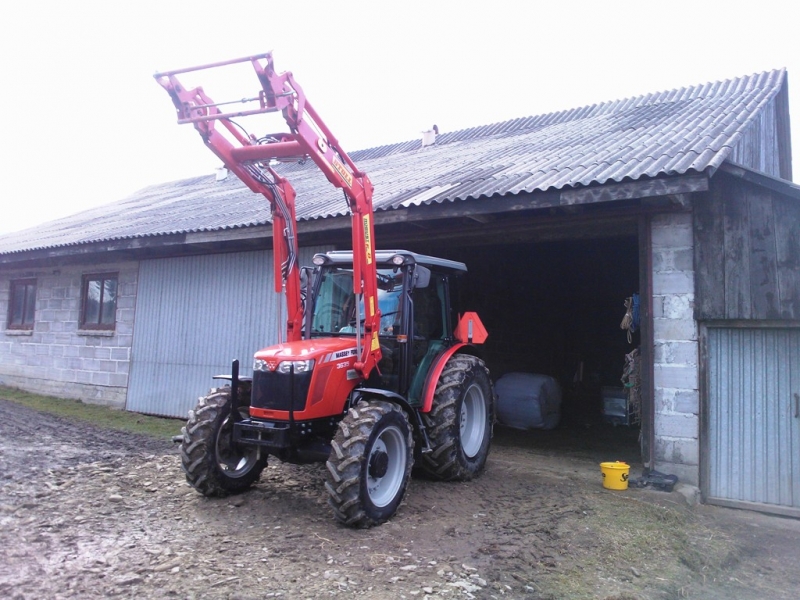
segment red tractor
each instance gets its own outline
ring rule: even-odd
[[[476,313],[457,314],[451,303],[455,281],[467,271],[463,263],[397,250],[375,250],[371,182],[359,170],[315,112],[290,72],[276,73],[270,53],[154,75],[169,94],[177,110],[179,123],[192,123],[210,149],[253,191],[265,195],[272,208],[276,292],[285,293],[288,310],[286,341],[255,352],[252,378],[239,376],[238,361],[234,361],[229,384],[200,399],[182,432],[181,459],[188,482],[203,495],[218,496],[245,490],[257,481],[270,455],[287,462],[326,461],[326,489],[337,519],[347,525],[365,527],[383,523],[395,513],[404,495],[414,464],[441,480],[469,480],[481,472],[488,456],[494,418],[494,394],[488,371],[475,348],[487,335]],[[304,160],[311,158],[333,185],[343,190],[352,216],[352,250],[315,255],[313,268],[298,266],[294,188],[274,168],[276,161]],[[184,88],[176,76],[189,72],[213,69],[239,63],[251,63],[261,88],[240,110],[222,112],[234,102],[214,103],[200,87]],[[240,122],[245,117],[280,111],[290,132],[257,136],[247,133]]]

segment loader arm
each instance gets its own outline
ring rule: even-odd
[[[266,196],[272,210],[276,292],[285,290],[288,306],[287,341],[301,340],[303,315],[296,229],[296,196],[292,185],[272,168],[273,161],[297,161],[310,157],[332,185],[343,190],[352,219],[353,277],[354,293],[363,299],[365,309],[364,338],[358,337],[359,358],[354,366],[366,380],[382,356],[378,336],[380,317],[377,299],[377,274],[374,243],[373,187],[367,175],[359,170],[312,106],[290,72],[275,73],[271,52],[233,60],[155,74],[155,79],[169,94],[177,111],[178,123],[192,123],[204,142],[225,165],[254,192]],[[186,89],[178,79],[178,75],[250,62],[261,86],[254,97],[215,103],[201,87]],[[290,131],[256,136],[248,134],[232,119],[280,111]],[[222,112],[235,103],[245,105],[229,112]]]

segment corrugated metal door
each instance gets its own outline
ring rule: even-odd
[[[704,490],[707,500],[712,503],[751,507],[784,514],[800,514],[800,392],[800,329],[748,328],[707,328],[706,333],[708,362],[707,381],[706,443],[708,462]]]
[[[273,292],[272,261],[271,250],[142,261],[140,267],[130,373],[126,408],[131,411],[168,416],[185,417],[200,395],[204,395],[213,384],[212,375],[230,372],[231,360],[239,358],[243,374],[249,373],[253,351],[278,341],[286,313],[282,297]],[[301,250],[301,264],[309,264],[314,253],[325,249],[313,248]],[[279,326],[277,312],[280,301],[283,317]]]

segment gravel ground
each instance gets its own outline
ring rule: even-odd
[[[45,416],[0,399],[0,544],[5,558],[0,565],[0,596],[8,598],[220,598],[225,599],[288,598],[613,598],[617,599],[718,598],[795,598],[800,585],[800,522],[710,507],[688,509],[680,495],[641,491],[610,492],[601,488],[596,459],[588,455],[527,447],[519,434],[499,431],[484,475],[469,483],[438,483],[415,478],[396,517],[386,525],[366,530],[352,530],[336,525],[324,500],[321,465],[295,466],[272,461],[252,491],[223,499],[204,499],[185,484],[176,449],[170,443]],[[609,525],[619,520],[622,532]]]

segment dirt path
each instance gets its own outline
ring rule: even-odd
[[[299,467],[272,462],[252,492],[224,499],[205,500],[185,484],[175,449],[165,442],[102,430],[42,415],[0,399],[0,544],[5,558],[0,563],[0,596],[8,598],[322,598],[591,598],[648,599],[689,598],[790,599],[800,590],[800,522],[708,507],[688,510],[677,495],[637,491],[609,492],[601,488],[595,460],[521,446],[516,435],[499,431],[485,474],[474,482],[447,484],[415,479],[397,516],[383,527],[353,531],[335,524],[324,501],[319,465]]]

